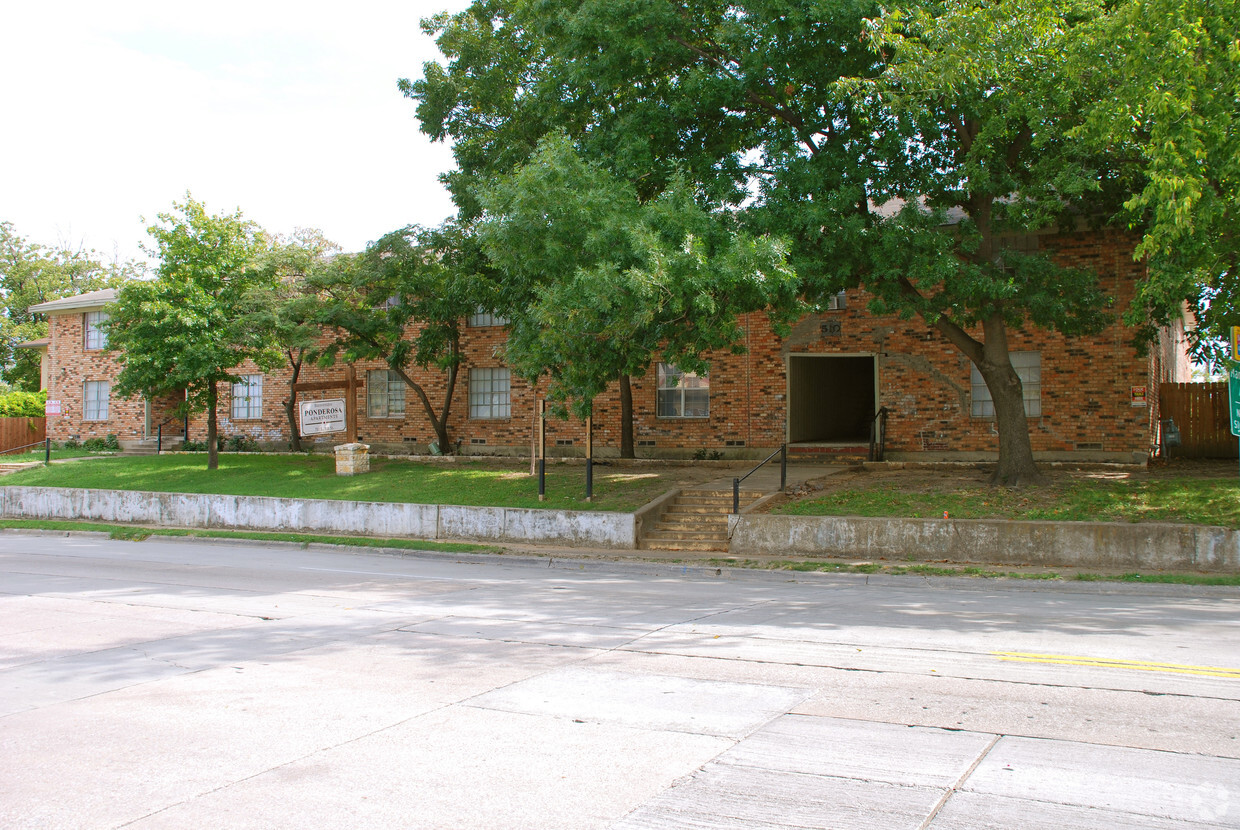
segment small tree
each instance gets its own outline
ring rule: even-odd
[[[339,247],[316,230],[300,229],[289,237],[278,237],[260,266],[264,274],[246,303],[253,309],[251,321],[255,329],[264,332],[283,362],[289,369],[288,393],[283,403],[289,426],[291,451],[302,452],[298,421],[296,385],[303,367],[321,345],[322,328],[315,318],[320,309],[312,284],[315,277],[326,269]]]
[[[265,232],[239,213],[212,215],[188,194],[184,203],[174,203],[174,212],[158,214],[159,223],[147,229],[155,242],[147,252],[159,259],[157,281],[133,281],[124,286],[110,312],[108,345],[123,368],[114,387],[121,396],[141,394],[152,398],[185,389],[184,413],[207,411],[208,470],[218,469],[217,426],[218,383],[239,380],[233,370],[249,357],[271,364],[273,351],[263,332],[252,324],[254,288],[269,275],[256,266],[270,244]]]
[[[563,407],[571,403],[579,418],[591,415],[594,398],[619,379],[621,396],[621,456],[634,457],[633,418],[629,378],[642,376],[653,361],[662,359],[687,371],[706,372],[704,352],[721,349],[738,351],[743,331],[738,315],[771,308],[777,328],[784,327],[797,312],[795,277],[785,265],[783,247],[769,238],[755,237],[737,229],[729,214],[712,214],[696,204],[691,189],[681,180],[654,200],[642,203],[634,187],[579,156],[565,136],[545,140],[529,163],[498,182],[481,199],[489,217],[479,226],[484,248],[502,275],[498,295],[510,329],[505,358],[517,373],[533,382],[546,373],[550,381],[548,396]]]
[[[310,281],[319,305],[314,319],[336,337],[319,353],[320,365],[333,365],[336,361],[383,360],[417,396],[442,452],[451,452],[448,422],[462,359],[459,334],[462,322],[482,304],[483,274],[488,266],[475,245],[466,244],[464,230],[451,223],[432,229],[410,227],[385,235],[359,256],[336,258]],[[444,372],[444,393],[441,403],[432,402],[429,392],[411,373],[414,366]]]

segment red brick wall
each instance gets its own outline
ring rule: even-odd
[[[745,316],[745,355],[713,354],[709,418],[668,419],[656,417],[656,374],[653,366],[632,384],[638,455],[688,455],[698,449],[758,455],[784,442],[787,418],[787,359],[798,354],[866,355],[875,358],[879,404],[889,409],[887,448],[891,457],[982,458],[998,451],[993,419],[972,418],[970,361],[921,321],[869,315],[864,291],[851,291],[845,309],[805,317],[784,340],[775,336],[762,313]],[[1117,323],[1096,336],[1067,339],[1057,334],[1017,328],[1009,333],[1011,350],[1040,352],[1042,414],[1029,420],[1033,450],[1043,456],[1143,459],[1151,448],[1157,417],[1157,382],[1170,370],[1160,348],[1143,357],[1129,344],[1130,333]],[[513,377],[510,418],[474,419],[469,418],[469,368],[501,366],[502,327],[463,329],[464,360],[453,396],[449,432],[466,453],[527,453],[535,432],[536,389]],[[82,353],[81,313],[54,317],[49,352],[53,367],[52,398],[60,398],[67,414],[51,425],[53,437],[115,433],[125,438],[141,431],[142,403],[113,400],[108,425],[81,423],[81,382],[86,379],[111,379],[117,370],[108,353]],[[1125,309],[1144,266],[1131,260],[1132,238],[1116,232],[1084,232],[1040,239],[1062,265],[1093,268],[1100,274],[1104,289],[1115,298],[1116,317]],[[423,451],[435,437],[418,397],[407,389],[404,417],[371,419],[366,413],[366,389],[356,392],[360,438],[381,450]],[[230,386],[220,389],[220,435],[243,433],[278,449],[287,446],[288,428],[283,409],[289,373],[287,369],[264,374],[261,420],[232,420]],[[620,444],[619,389],[614,384],[595,405],[594,438],[597,455],[615,455]],[[547,440],[550,453],[582,454],[585,430],[580,422],[548,419]],[[425,388],[437,412],[443,404],[444,373],[413,368],[411,375]],[[324,369],[306,366],[300,381],[344,379],[344,367]],[[205,438],[205,418],[199,414],[191,423],[191,439]],[[1131,387],[1146,386],[1146,406],[1131,405]],[[387,368],[381,361],[356,365],[363,388],[367,370]],[[315,392],[302,399],[339,397],[342,392]],[[343,434],[321,437],[324,446],[340,442]],[[824,333],[824,323],[838,324],[838,334]],[[247,363],[239,372],[256,374],[257,368]]]

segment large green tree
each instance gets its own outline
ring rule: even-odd
[[[510,323],[505,358],[517,373],[532,381],[549,376],[549,398],[583,418],[592,414],[593,399],[618,380],[621,399],[621,456],[634,456],[630,378],[643,376],[653,360],[663,360],[691,372],[708,372],[702,353],[712,350],[739,350],[743,332],[739,314],[774,308],[776,325],[786,324],[796,304],[795,277],[786,267],[783,247],[769,238],[752,236],[725,219],[700,208],[687,184],[676,180],[659,198],[643,202],[632,185],[579,155],[566,137],[558,134],[543,141],[531,161],[481,194],[487,217],[478,230],[486,251],[502,275],[497,296]]]
[[[1127,160],[1141,172],[1140,184],[1125,205],[1129,221],[1144,235],[1136,255],[1148,258],[1151,277],[1141,285],[1136,304],[1128,319],[1152,337],[1152,328],[1178,314],[1184,301],[1188,301],[1199,323],[1191,333],[1197,358],[1217,364],[1230,327],[1240,322],[1240,0],[1123,0],[1097,21],[1088,38],[1079,39],[1074,52],[1078,77],[1107,85],[1108,94],[1097,96],[1088,108],[1088,120],[1076,133],[1110,155]]]
[[[257,224],[244,218],[240,211],[211,215],[204,204],[187,195],[184,203],[174,203],[173,212],[158,214],[158,222],[147,229],[154,243],[147,253],[158,259],[157,280],[127,282],[109,311],[108,344],[122,367],[114,388],[120,396],[141,395],[153,398],[185,390],[185,412],[207,411],[208,470],[218,469],[217,412],[219,383],[238,381],[235,369],[249,357],[267,366],[280,360],[265,331],[254,323],[256,286],[271,277],[271,270],[258,267],[271,241]]]
[[[62,247],[51,248],[29,241],[18,234],[11,223],[0,221],[0,381],[31,391],[38,390],[40,381],[40,362],[38,354],[30,350],[16,349],[16,344],[45,337],[49,333],[46,317],[28,312],[30,306],[74,295],[116,286],[144,272],[144,265],[123,260],[104,264],[95,251]]]
[[[973,361],[993,395],[1000,441],[996,482],[1016,484],[1037,479],[1018,375],[1007,347],[1012,328],[1032,325],[1073,334],[1099,330],[1107,305],[1093,274],[1057,268],[1045,254],[1008,241],[1101,210],[1124,186],[1105,158],[1070,140],[1089,90],[1068,66],[1068,48],[1079,29],[1102,12],[1086,2],[901,1],[884,6],[860,0],[747,0],[727,4],[654,0],[479,0],[463,13],[433,17],[424,24],[437,38],[447,64],[427,64],[423,80],[404,83],[428,135],[453,141],[459,169],[445,178],[465,216],[478,214],[486,182],[526,162],[543,134],[563,130],[583,155],[605,165],[646,200],[657,198],[680,174],[689,178],[703,203],[722,206],[756,232],[786,237],[804,298],[818,303],[845,287],[863,286],[872,293],[874,311],[920,318]]]
[[[383,360],[416,397],[435,434],[441,452],[453,452],[448,427],[453,397],[463,361],[460,340],[462,323],[481,306],[490,304],[484,274],[491,268],[464,229],[452,222],[435,228],[410,227],[390,233],[370,245],[362,255],[337,257],[308,283],[319,305],[314,319],[325,328],[331,339],[317,354],[320,365],[333,365],[336,361]],[[421,383],[414,371],[415,367],[443,373],[442,399],[432,400],[435,390]]]

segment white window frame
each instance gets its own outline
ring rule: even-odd
[[[366,379],[367,389],[366,404],[367,418],[404,418],[406,410],[406,384],[399,374],[390,370],[368,370]]]
[[[84,313],[84,350],[101,350],[107,348],[107,333],[99,326],[110,318],[106,311],[90,311]]]
[[[827,306],[827,310],[843,310],[847,308],[846,295],[846,290],[842,290],[828,298]]]
[[[481,367],[469,369],[469,419],[485,420],[506,419],[511,418],[511,374],[509,369],[504,367]]]
[[[263,374],[247,374],[240,376],[242,381],[232,384],[231,419],[236,420],[260,420],[262,416],[262,396]]]
[[[107,422],[109,415],[110,382],[106,381],[85,381],[83,387],[83,421]]]
[[[1010,352],[1011,363],[1022,383],[1024,408],[1027,417],[1042,417],[1041,394],[1041,369],[1040,352],[1036,351]],[[981,419],[994,419],[995,415],[992,395],[982,376],[975,365],[971,364],[971,417]]]
[[[698,419],[709,418],[710,410],[709,375],[682,372],[674,364],[658,363],[656,371],[656,416],[661,419]],[[691,393],[694,401],[699,402],[704,399],[705,403],[704,408],[690,405],[690,395],[685,393]],[[695,394],[704,391],[705,395]]]
[[[504,326],[509,322],[506,317],[478,308],[475,313],[468,318],[468,327],[475,328]]]

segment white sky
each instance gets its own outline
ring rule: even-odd
[[[271,232],[287,233],[297,227],[317,228],[348,250],[359,250],[386,232],[412,223],[435,224],[454,212],[437,176],[452,165],[449,147],[432,143],[418,130],[414,104],[396,90],[398,77],[420,78],[423,62],[439,58],[434,42],[420,31],[419,20],[440,10],[465,8],[468,0],[354,0],[347,2],[260,0],[71,2],[10,0],[2,5],[5,36],[0,55],[3,113],[0,117],[0,216],[31,242],[96,248],[105,258],[140,256],[146,227],[190,190],[213,214],[238,208]]]

